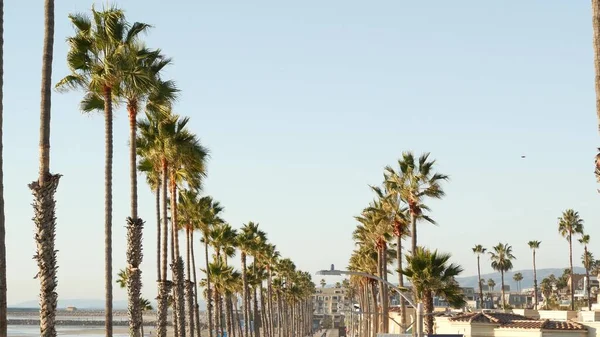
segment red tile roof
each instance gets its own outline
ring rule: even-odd
[[[585,326],[573,321],[562,321],[540,320],[531,318],[516,314],[508,313],[500,313],[490,312],[486,313],[480,312],[478,313],[466,313],[450,318],[450,321],[461,322],[471,322],[496,324],[503,328],[528,329],[561,330],[588,330]]]

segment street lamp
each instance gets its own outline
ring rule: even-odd
[[[408,290],[405,288],[400,288],[395,286],[391,283],[384,279],[374,275],[364,272],[352,271],[336,270],[332,263],[330,270],[321,270],[316,273],[317,275],[328,276],[333,276],[352,275],[364,277],[376,280],[381,282],[385,284],[389,287],[394,290],[403,298],[415,309],[416,317],[416,337],[423,337],[423,307],[421,302],[416,304],[403,292]]]

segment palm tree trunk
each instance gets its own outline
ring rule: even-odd
[[[127,252],[126,252],[128,267],[127,289],[128,297],[128,308],[129,328],[130,336],[134,337],[138,337],[140,333],[142,314],[140,297],[142,284],[141,281],[141,271],[139,267],[142,260],[142,250],[141,252],[142,241],[143,221],[140,219],[132,219],[130,216],[127,220]]]
[[[161,271],[159,274],[159,291],[157,311],[157,337],[167,337],[168,307],[168,297],[171,290],[172,282],[167,280],[168,245],[169,247],[167,205],[168,207],[167,194],[168,188],[167,169],[167,162],[162,159],[161,166],[161,177],[157,191],[162,190],[160,196],[162,199],[162,242],[159,241],[162,246],[161,259],[160,257]],[[157,193],[158,198],[159,193]]]
[[[222,326],[220,311],[221,311],[218,291],[216,289],[213,291],[214,295],[214,304],[215,302],[214,318],[216,333],[216,337],[222,336],[222,334],[220,333]]]
[[[189,337],[193,337],[195,330],[194,319],[195,321],[194,298],[194,293],[193,289],[194,285],[191,281],[191,236],[189,226],[186,226],[186,258],[187,274],[186,272],[187,279],[185,285],[186,297],[188,313],[188,327],[187,334]]]
[[[113,153],[113,123],[112,100],[112,89],[105,85],[104,90],[105,135],[105,329],[106,337],[112,337],[113,333],[113,320],[112,311],[113,307],[112,268],[112,175]]]
[[[591,311],[591,296],[590,292],[591,288],[590,285],[589,268],[588,254],[587,245],[585,245],[584,248],[585,259],[586,265],[585,267],[586,271],[586,288],[588,304],[588,310]]]
[[[283,337],[282,320],[282,316],[283,312],[282,307],[282,302],[280,293],[280,289],[276,291],[277,305],[277,319],[278,337]]]
[[[157,246],[156,250],[157,276],[157,281],[162,281],[161,270],[161,225],[160,200],[161,192],[160,186],[162,185],[158,182],[155,193],[156,220],[157,220],[156,224],[157,228]]]
[[[195,322],[197,337],[201,337],[201,328],[199,312],[198,293],[198,287],[196,271],[195,259],[194,244],[193,246],[194,240],[194,236],[193,238],[194,231],[191,231],[190,236],[190,245],[191,255],[192,267],[193,279],[194,291],[193,289],[194,297],[194,306]],[[192,337],[192,335],[189,336]]]
[[[388,286],[384,281],[383,288],[382,307],[383,333],[388,333],[389,329],[389,303]],[[387,244],[384,240],[383,244],[382,259],[382,278],[387,281]]]
[[[268,329],[267,317],[266,312],[268,310],[265,310],[266,306],[264,292],[261,283],[261,286],[259,286],[260,292],[259,290],[260,296],[260,308],[261,326],[263,334],[264,337],[270,337],[270,335]]]
[[[142,260],[142,244],[143,222],[138,216],[137,191],[137,154],[136,147],[137,127],[136,120],[137,110],[136,106],[138,102],[132,102],[135,104],[128,104],[127,106],[130,128],[130,145],[129,149],[130,161],[130,170],[131,216],[127,220],[127,260],[129,272],[129,276],[127,284],[128,300],[129,327],[131,336],[137,337],[141,331],[142,318],[141,301],[140,297],[142,284],[141,281],[141,270],[138,268]]]
[[[597,116],[599,123],[599,132],[600,130],[600,0],[592,0],[592,13],[593,35],[594,62],[595,70],[595,80],[596,102],[596,106]]]
[[[175,300],[176,315],[178,323],[178,336],[182,337],[186,337],[185,301],[184,288],[184,282],[185,278],[184,271],[184,264],[180,254],[178,234],[177,203],[177,187],[175,178],[172,172],[170,181],[171,189],[171,219],[173,238],[175,249],[175,255],[176,259],[173,266],[172,266],[176,272],[174,274],[175,290],[176,288],[174,300]]]
[[[417,246],[417,215],[412,212],[410,213],[411,219],[411,234],[412,248],[412,252],[410,253],[414,254],[416,250]]]
[[[371,286],[371,291],[372,301],[373,305],[372,312],[374,312],[373,316],[372,333],[372,337],[376,337],[379,323],[379,319],[380,319],[378,311],[378,303],[377,299],[376,288],[375,290],[376,283],[372,283]]]
[[[249,317],[248,290],[247,275],[246,264],[246,253],[242,251],[241,254],[242,272],[243,292],[244,324],[244,331],[242,337],[249,337]]]
[[[260,318],[258,310],[258,299],[257,286],[253,286],[253,313],[254,311],[253,317],[254,337],[260,337]]]
[[[212,316],[211,293],[212,290],[211,285],[211,276],[209,270],[209,266],[208,243],[208,233],[203,233],[204,243],[205,262],[207,286],[207,303],[208,319],[209,337],[213,337],[213,327],[214,329]]]
[[[400,302],[400,322],[401,328],[400,334],[405,333],[406,329],[406,307],[404,299],[400,296],[399,298]],[[396,254],[398,270],[402,270],[403,266],[402,255],[402,239],[400,235],[396,237],[397,243],[397,254]],[[399,284],[400,287],[404,287],[403,274],[398,272]]]
[[[40,118],[40,168],[38,180],[33,182],[29,186],[34,196],[34,208],[35,238],[37,249],[35,257],[39,269],[37,277],[40,281],[40,336],[56,336],[55,322],[57,301],[56,287],[57,283],[56,270],[55,231],[56,226],[55,215],[55,203],[54,196],[59,183],[60,175],[50,175],[49,170],[50,146],[51,89],[51,80],[54,36],[54,0],[45,0],[45,27],[42,72]],[[5,232],[3,169],[2,156],[0,152],[0,312],[0,336],[7,336],[7,302]],[[3,43],[3,2],[0,3],[0,43]],[[0,113],[0,151],[2,150],[2,117]],[[0,65],[3,55],[0,49]],[[2,76],[0,72],[0,86],[2,83]]]
[[[534,283],[534,296],[535,310],[538,310],[538,286],[537,281],[536,262],[536,253],[534,248],[533,251],[533,263]]]
[[[267,266],[269,267],[268,271],[267,288],[267,297],[269,317],[269,329],[271,333],[270,337],[274,337],[274,328],[273,313],[274,315],[273,308],[272,283],[272,270],[271,266]]]
[[[502,305],[502,309],[504,310],[506,309],[505,296],[504,278],[504,272],[505,271],[501,270],[501,287]]]
[[[425,334],[430,335],[434,333],[433,329],[434,325],[434,318],[432,314],[433,312],[433,294],[429,291],[425,291],[423,295],[424,301],[423,305],[424,307],[424,311],[426,315],[424,319],[425,333]]]
[[[480,263],[480,256],[481,255],[477,254],[477,262],[478,278],[479,290],[480,304],[480,308],[483,309],[484,307],[484,302],[482,286],[481,278]]]
[[[571,306],[570,304],[571,310],[574,310],[574,304],[575,306],[574,299],[574,288],[573,275],[573,271],[572,242],[572,236],[570,232],[569,235],[569,250],[570,270],[570,288]]]
[[[230,307],[229,294],[227,294],[223,297],[224,301],[225,311],[226,329],[227,337],[231,337],[232,335],[232,319],[230,311]]]

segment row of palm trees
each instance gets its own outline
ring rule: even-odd
[[[418,246],[417,233],[419,222],[436,223],[429,215],[430,208],[425,204],[428,199],[441,199],[444,195],[442,183],[448,180],[448,176],[435,172],[435,160],[430,159],[429,152],[417,157],[411,152],[404,152],[398,162],[398,168],[386,167],[384,173],[384,180],[381,186],[371,186],[376,198],[356,218],[358,224],[352,235],[357,245],[349,261],[349,269],[379,276],[383,280],[388,281],[389,265],[396,262],[400,289],[405,288],[404,276],[410,280],[414,300],[423,302],[425,313],[425,329],[427,333],[433,333],[433,295],[444,296],[452,306],[462,307],[466,302],[455,279],[463,270],[460,266],[449,262],[451,256]],[[361,318],[360,327],[363,336],[374,336],[378,333],[385,333],[389,331],[388,313],[390,296],[388,286],[383,282],[374,281],[370,278],[359,276],[351,276],[352,292],[356,294],[363,312],[374,313]],[[405,300],[400,300],[400,325],[403,331],[408,329]],[[403,240],[411,236],[411,246],[408,252],[403,252]],[[381,316],[377,313],[381,307]]]
[[[172,61],[159,50],[146,47],[141,37],[151,26],[142,22],[128,23],[122,9],[111,7],[99,11],[92,7],[90,16],[81,13],[68,15],[76,33],[67,39],[69,47],[67,62],[70,72],[55,85],[59,91],[79,90],[84,93],[80,106],[83,112],[101,111],[105,116],[105,300],[105,336],[112,336],[112,179],[113,147],[113,107],[123,104],[128,112],[130,152],[131,206],[130,216],[126,219],[127,241],[125,278],[118,280],[127,288],[130,336],[142,335],[142,315],[146,302],[141,297],[141,276],[143,221],[138,215],[137,190],[137,171],[144,171],[149,184],[156,193],[157,227],[157,278],[158,282],[157,335],[166,336],[168,299],[173,298],[175,336],[182,337],[200,334],[196,270],[193,251],[193,232],[198,228],[202,233],[208,264],[208,247],[215,226],[220,225],[218,214],[223,209],[209,197],[198,197],[206,171],[207,150],[187,127],[189,119],[173,113],[173,106],[179,91],[174,82],[163,78],[162,72]],[[268,296],[261,308],[277,309],[277,314],[265,315],[271,322],[270,335],[275,326],[288,337],[309,331],[310,310],[307,299],[314,286],[308,274],[298,271],[289,259],[281,259],[284,267],[279,268],[278,255],[274,255],[269,265],[262,261],[264,246],[258,245],[260,232],[252,233],[258,226],[250,223],[241,230],[240,235],[256,235],[256,245],[240,236],[236,244],[225,247],[228,254],[240,249],[243,263],[242,275],[231,274],[230,284],[236,279],[242,282],[245,319],[239,337],[259,337],[258,323],[253,334],[248,331],[250,300],[249,286],[262,295],[265,278],[257,276],[262,269],[268,270]],[[57,299],[56,251],[54,247],[55,217],[54,195],[61,175],[49,173],[51,72],[54,32],[54,0],[45,0],[46,26],[42,83],[42,100],[40,138],[40,177],[29,186],[34,195],[38,272],[41,285],[40,300],[40,336],[56,336],[55,322]],[[211,270],[217,272],[216,265],[228,269],[226,262],[218,258],[206,267],[206,292],[209,303],[212,295],[233,300],[222,293],[223,279],[217,277],[211,287]],[[6,331],[5,265],[0,264],[0,330]],[[185,229],[187,249],[187,273],[179,245],[179,231]],[[0,248],[4,249],[3,207],[0,203],[1,241]],[[248,273],[245,263],[246,256],[253,256],[252,273]],[[167,274],[167,263],[170,251],[171,278]],[[238,321],[232,317],[230,329],[234,329]],[[138,121],[139,112],[145,112],[145,119]],[[226,255],[224,250],[214,250],[218,256]],[[5,261],[5,252],[1,250],[0,262]],[[215,312],[219,312],[219,301],[215,301]],[[211,337],[215,326],[210,321]],[[223,321],[218,314],[214,322]]]
[[[573,260],[572,243],[575,236],[581,236],[578,240],[584,247],[584,252],[582,256],[582,262],[586,270],[587,298],[588,307],[591,311],[590,271],[593,267],[595,263],[593,256],[588,250],[588,246],[590,242],[590,236],[584,233],[583,221],[578,212],[571,209],[566,209],[558,219],[558,231],[561,236],[566,239],[569,244],[569,258],[570,266],[568,276],[573,280]],[[501,273],[502,309],[506,308],[504,280],[504,273],[513,269],[513,260],[517,259],[512,253],[512,246],[506,244],[500,243],[492,248],[494,250],[489,252],[492,270],[493,269]],[[536,252],[540,247],[541,242],[536,240],[528,241],[528,245],[532,252],[534,280],[534,307],[538,309],[538,289],[536,259]],[[488,250],[479,244],[472,248],[473,253],[477,255],[477,265],[479,284],[479,296],[481,307],[484,307],[483,287],[484,281],[481,277],[480,260],[481,256]],[[571,310],[575,309],[574,292],[574,282],[570,282]],[[514,275],[514,281],[520,282],[523,278],[519,272]]]

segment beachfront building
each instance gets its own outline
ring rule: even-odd
[[[344,325],[344,317],[352,310],[352,306],[347,289],[338,285],[335,287],[326,287],[318,288],[312,297],[313,303],[313,317],[314,321],[313,326],[318,321],[320,325],[327,327],[339,327]]]

